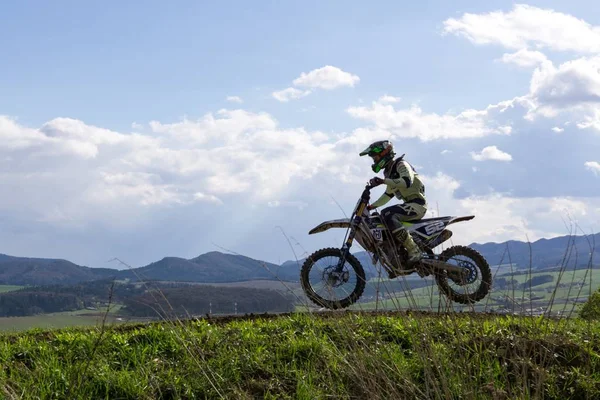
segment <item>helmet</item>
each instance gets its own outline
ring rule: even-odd
[[[390,162],[394,160],[395,152],[394,152],[392,143],[387,140],[377,141],[371,144],[358,155],[362,156],[367,155],[371,157],[374,162],[371,167],[374,172],[377,173],[387,166]]]

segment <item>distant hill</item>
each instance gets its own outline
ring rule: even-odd
[[[175,257],[167,257],[146,266],[124,270],[118,270],[107,268],[93,268],[77,265],[67,260],[17,257],[0,254],[0,284],[7,285],[29,285],[33,286],[63,284],[67,285],[109,278],[137,280],[170,281],[209,283],[219,283],[255,280],[279,280],[291,282],[299,282],[299,270],[294,267],[277,265],[239,255],[226,254],[218,252],[210,252],[191,259],[187,259]]]
[[[239,255],[228,254],[213,251],[191,259],[167,257],[142,267],[122,271],[106,268],[93,268],[77,265],[67,260],[17,257],[0,254],[0,284],[11,285],[37,285],[72,284],[115,277],[120,279],[172,281],[210,283],[238,282],[256,280],[280,280],[290,282],[299,282],[300,268],[304,260],[284,262],[281,266]],[[579,236],[569,237],[565,236],[549,239],[541,239],[531,243],[532,269],[547,269],[560,265],[567,249],[574,244],[568,264],[570,269],[574,266],[577,253],[577,265],[584,268],[589,262],[590,250],[587,240],[598,243],[598,247],[594,252],[594,262],[598,265],[600,258],[600,234],[587,237]],[[516,269],[524,269],[529,266],[530,252],[528,243],[517,241],[509,241],[501,243],[474,243],[470,246],[482,253],[491,265],[508,264],[510,259]],[[368,278],[377,276],[377,272],[366,252],[360,251],[354,253],[365,269]]]
[[[593,260],[595,265],[600,264],[600,234],[587,236],[563,236],[550,239],[540,239],[531,243],[531,252],[528,242],[510,241],[499,243],[492,242],[483,244],[473,243],[469,246],[480,252],[488,261],[490,265],[508,264],[512,262],[514,269],[525,269],[530,266],[530,253],[532,269],[546,269],[560,266],[564,259],[571,270],[575,264],[579,267],[584,267],[588,265],[590,257],[590,246],[587,242],[596,243]],[[370,256],[364,251],[357,251],[352,253],[359,259],[365,270],[367,277],[377,276],[377,271],[372,264]],[[306,258],[297,261],[286,261],[282,266],[288,267],[302,265]],[[451,245],[446,242],[443,249],[447,248]],[[570,258],[565,257],[570,254]]]
[[[143,267],[128,270],[120,271],[119,277],[132,279],[199,282],[208,283],[217,283],[243,281],[262,279],[278,279],[286,281],[298,281],[299,272],[293,269],[239,255],[226,254],[215,251],[203,254],[192,259],[186,259],[174,257],[167,257]]]
[[[69,261],[61,259],[52,259],[34,258],[16,257],[0,254],[0,284],[21,285],[40,285],[63,284],[70,284],[107,278],[116,275],[118,271],[106,268],[93,268],[77,265]]]
[[[586,236],[563,236],[550,239],[540,239],[531,243],[531,250],[528,243],[519,241],[510,241],[499,243],[471,244],[470,246],[483,254],[491,265],[511,263],[520,269],[529,268],[530,262],[533,269],[545,269],[560,266],[564,261],[570,269],[574,266],[583,267],[587,266],[590,260],[590,244],[594,251],[592,260],[594,264],[600,264],[600,234]]]

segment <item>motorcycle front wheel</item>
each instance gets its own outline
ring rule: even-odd
[[[314,303],[322,307],[333,309],[345,308],[356,302],[362,294],[365,288],[366,281],[364,269],[357,258],[351,254],[347,255],[341,271],[336,271],[336,267],[343,256],[341,250],[336,248],[324,248],[313,253],[306,259],[301,268],[300,279],[302,287],[308,298]]]

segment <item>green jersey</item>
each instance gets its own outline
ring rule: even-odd
[[[379,207],[384,205],[394,196],[400,200],[409,203],[414,201],[426,207],[425,187],[414,168],[406,161],[400,158],[392,163],[390,168],[384,169],[384,182],[387,186],[384,194],[371,205],[374,208]]]

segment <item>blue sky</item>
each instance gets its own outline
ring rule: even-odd
[[[600,15],[592,14],[590,1],[536,1],[523,6],[510,2],[359,2],[355,1],[249,2],[109,2],[102,3],[22,1],[0,4],[0,119],[0,183],[11,196],[0,203],[0,221],[4,221],[1,253],[66,258],[83,265],[106,266],[105,260],[119,256],[139,266],[167,255],[190,257],[215,249],[215,243],[241,253],[275,262],[293,257],[275,226],[281,225],[310,252],[324,244],[337,245],[344,233],[328,233],[321,238],[307,237],[306,231],[324,219],[339,217],[340,210],[329,201],[333,195],[349,213],[364,180],[370,178],[369,163],[355,152],[381,136],[389,137],[427,179],[430,200],[441,205],[441,214],[477,213],[477,223],[462,230],[464,242],[506,240],[524,232],[538,238],[567,233],[562,218],[567,208],[588,230],[598,228],[600,211],[600,78],[596,69],[600,46]],[[280,102],[272,93],[292,87],[304,96]],[[329,79],[317,74],[297,85],[293,80],[330,66]],[[485,114],[459,116],[468,109]],[[227,96],[238,96],[243,102],[227,101]]]

